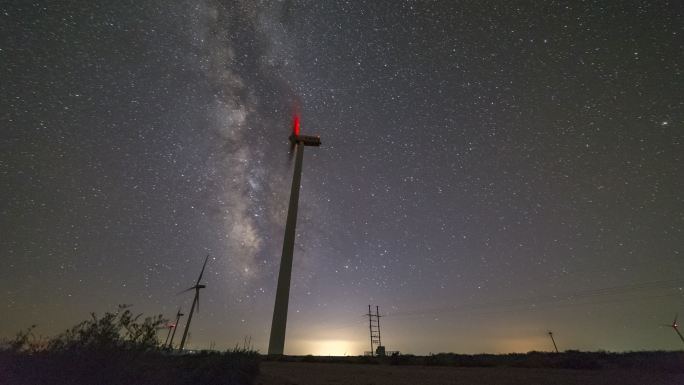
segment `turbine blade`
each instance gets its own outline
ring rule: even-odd
[[[198,280],[197,279],[197,284],[198,286],[201,280],[207,263],[209,255],[207,255],[204,262],[203,267],[200,274]]]
[[[673,325],[677,325],[678,313],[676,313],[676,316],[675,314]]]
[[[199,313],[199,289],[197,292],[197,298],[196,305],[197,313]]]
[[[179,295],[184,293],[195,289],[194,285],[193,287],[191,287],[182,291],[177,293],[176,295]]]

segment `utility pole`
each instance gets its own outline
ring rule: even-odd
[[[368,313],[366,314],[369,318],[369,322],[370,342],[370,352],[371,358],[374,354],[373,349],[373,328],[372,321],[371,306],[369,303],[369,306]]]
[[[377,329],[377,340],[378,346],[382,346],[381,342],[380,331],[380,317],[381,317],[379,313],[379,306],[376,306],[376,311]]]
[[[554,347],[556,353],[559,353],[555,340],[553,336],[553,334],[550,330],[548,333],[553,343]]]

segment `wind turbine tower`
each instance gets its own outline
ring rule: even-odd
[[[292,184],[283,246],[278,279],[275,303],[268,349],[268,355],[283,355],[284,347],[290,287],[298,205],[304,146],[321,146],[320,137],[300,135],[300,127],[299,116],[295,115],[293,123],[293,129],[289,139],[292,147],[296,152],[295,166]]]
[[[171,335],[170,340],[168,344],[168,349],[172,349],[173,345],[173,341],[175,336],[175,333],[178,327],[180,318],[184,315],[181,311],[181,308],[179,307],[176,317],[175,323],[173,325],[173,331]]]
[[[199,294],[201,289],[206,288],[206,285],[200,284],[208,259],[209,255],[207,255],[204,262],[203,267],[197,281],[196,285],[185,290],[182,293],[193,290],[195,290],[195,294],[190,311],[181,342],[179,347],[179,351],[183,351],[190,325],[195,308],[199,311]]]

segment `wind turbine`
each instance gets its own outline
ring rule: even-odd
[[[164,327],[168,328],[168,331],[167,336],[163,345],[161,345],[165,348],[166,347],[170,336],[172,331],[175,327],[176,325],[172,323],[166,323],[168,324]]]
[[[207,263],[209,255],[206,256],[202,269],[197,281],[196,285],[185,290],[180,293],[179,294],[193,290],[195,290],[195,295],[192,303],[190,312],[188,316],[188,320],[186,324],[181,342],[179,347],[179,351],[183,351],[185,343],[189,328],[195,308],[196,307],[199,313],[199,294],[201,289],[206,288],[206,285],[200,284],[201,279]]]
[[[672,324],[666,324],[662,326],[664,326],[673,328],[674,330],[682,341],[684,344],[684,338],[678,329],[677,318],[678,318],[678,314],[676,314],[674,320]]]
[[[296,150],[295,166],[292,184],[281,259],[277,287],[268,351],[268,355],[282,355],[284,351],[284,345],[289,297],[297,215],[304,146],[321,146],[320,137],[300,135],[300,118],[296,114],[293,121],[292,133],[289,138],[291,145],[291,151]]]
[[[553,336],[553,332],[552,331],[548,331],[548,335],[549,335],[553,343],[554,347],[556,353],[559,353],[555,340]]]
[[[176,317],[175,323],[171,324],[170,323],[170,328],[169,332],[171,335],[170,341],[168,341],[168,349],[172,349],[174,337],[175,337],[175,333],[179,324],[179,322],[180,318],[185,314],[181,313],[181,308],[179,307]],[[174,329],[172,334],[170,329]],[[169,336],[167,334],[167,340],[169,340]],[[165,345],[166,347],[166,343],[165,341]]]

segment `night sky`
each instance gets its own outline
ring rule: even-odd
[[[383,342],[387,349],[418,354],[433,352],[521,352],[553,349],[547,334],[552,329],[560,350],[682,350],[681,340],[665,325],[684,309],[684,4],[680,1],[149,1],[4,2],[0,9],[0,336],[5,338],[34,323],[39,334],[53,335],[96,313],[114,310],[118,304],[132,304],[135,311],[172,317],[180,305],[188,311],[193,293],[176,294],[194,284],[205,256],[210,253],[198,314],[194,315],[188,347],[225,349],[250,336],[255,348],[266,352],[293,168],[287,141],[294,112],[300,111],[303,134],[320,135],[324,145],[305,149],[303,176],[285,352],[291,354],[360,354],[369,349],[367,304],[380,305]]]

